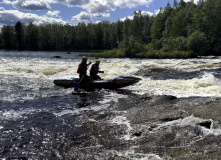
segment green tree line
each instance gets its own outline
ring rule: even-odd
[[[61,50],[65,51],[78,50],[108,50],[108,51],[96,54],[93,56],[104,57],[137,57],[160,58],[183,58],[200,56],[213,54],[214,55],[221,55],[221,19],[220,15],[221,11],[221,5],[220,0],[199,0],[197,4],[192,1],[187,3],[182,0],[178,1],[174,0],[173,5],[169,4],[160,10],[156,16],[142,15],[140,11],[135,12],[132,20],[128,19],[111,23],[107,21],[104,21],[97,24],[89,23],[88,24],[80,23],[74,26],[53,24],[38,26],[31,23],[27,25],[17,22],[14,26],[8,25],[3,26],[0,33],[0,49],[15,50],[31,50],[54,51]]]
[[[0,49],[15,50],[41,50],[45,51],[68,50],[96,50],[111,49],[117,47],[118,36],[123,36],[119,34],[115,35],[119,28],[117,23],[110,24],[109,22],[103,22],[98,24],[94,24],[90,23],[86,25],[85,23],[80,23],[76,26],[66,25],[52,24],[37,26],[31,23],[27,25],[22,24],[21,22],[17,22],[14,26],[8,25],[3,26],[1,30],[0,39]]]

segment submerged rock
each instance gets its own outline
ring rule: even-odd
[[[206,121],[198,123],[198,125],[202,126],[206,128],[210,129],[211,127],[212,122],[210,121]]]
[[[61,56],[54,56],[51,58],[61,58]]]
[[[160,70],[152,69],[140,69],[135,75],[147,77],[150,77],[151,79],[158,80],[178,79],[182,79],[185,80],[202,77],[206,72],[211,73],[209,72],[213,72],[214,76],[218,78],[221,78],[221,68],[216,68],[218,69],[202,69],[198,71],[181,71],[177,70],[159,69]]]

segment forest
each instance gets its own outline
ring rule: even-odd
[[[11,50],[23,50],[46,51],[65,51],[88,50],[105,50],[104,52],[93,54],[91,55],[98,57],[114,57],[119,58],[123,57],[136,58],[186,58],[210,55],[221,56],[221,5],[220,0],[199,0],[197,4],[192,1],[187,3],[182,0],[178,1],[174,0],[173,4],[168,3],[163,9],[162,7],[156,16],[142,15],[140,11],[135,11],[134,14],[133,19],[127,19],[124,21],[119,20],[111,23],[107,21],[103,21],[96,24],[94,23],[78,23],[76,26],[53,24],[37,26],[31,23],[27,25],[23,24],[19,21],[13,26],[11,25],[4,25],[1,30],[0,35],[0,49]]]

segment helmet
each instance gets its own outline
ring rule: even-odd
[[[95,61],[96,64],[100,64],[100,60],[99,59]]]
[[[82,59],[83,62],[85,62],[89,59],[85,56],[83,56]]]

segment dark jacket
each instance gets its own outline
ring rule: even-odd
[[[100,73],[104,73],[104,72],[99,70],[99,65],[98,64],[93,64],[91,67],[90,72],[90,76],[93,80],[102,79],[96,74]]]

